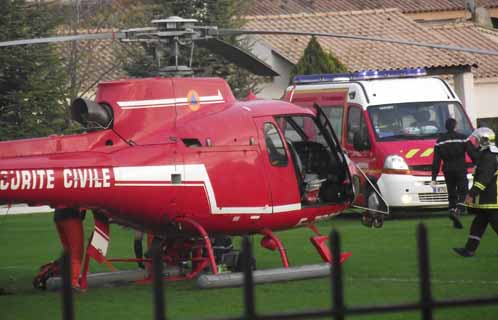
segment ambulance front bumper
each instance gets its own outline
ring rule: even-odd
[[[418,176],[394,174],[382,174],[377,183],[383,198],[386,200],[390,207],[448,207],[448,196],[445,182],[442,176],[438,177],[436,181],[436,188],[434,189],[430,186],[431,176]],[[467,177],[469,181],[469,189],[472,184],[472,175],[468,173]]]

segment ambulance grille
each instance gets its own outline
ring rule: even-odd
[[[447,193],[419,193],[418,195],[420,203],[421,202],[446,202],[448,201],[448,197]]]
[[[443,180],[437,180],[436,183],[436,185],[440,186],[441,185],[446,185],[445,181]],[[431,182],[432,181],[424,181],[424,183],[423,181],[424,185],[429,186]]]
[[[410,170],[415,171],[427,171],[431,172],[432,170],[432,165],[413,165],[415,166],[410,166]]]

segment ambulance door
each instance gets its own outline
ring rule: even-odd
[[[372,140],[369,134],[368,128],[363,110],[360,106],[354,105],[349,105],[347,109],[345,121],[346,124],[343,136],[343,144],[349,157],[364,171],[370,171],[375,163]]]
[[[342,105],[324,106],[318,104],[324,114],[330,123],[338,139],[340,144],[343,145],[342,137],[344,112],[344,108]]]
[[[270,186],[273,210],[274,213],[285,211],[289,211],[300,207],[300,193],[294,166],[289,153],[288,146],[285,139],[280,130],[278,125],[272,117],[259,117],[254,119],[258,130],[259,145],[261,146],[261,154],[264,158],[265,168],[270,182]]]
[[[326,116],[338,138],[342,146],[343,142],[342,136],[343,126],[344,110],[347,106],[348,90],[347,88],[325,88],[318,90],[303,90],[295,92],[289,101],[293,103],[304,107],[313,108],[314,103],[318,105]]]

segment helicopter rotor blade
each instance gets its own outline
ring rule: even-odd
[[[215,38],[209,38],[205,39],[198,39],[195,43],[200,46],[208,49],[212,52],[225,58],[229,61],[257,75],[264,76],[279,76],[279,74],[263,61],[255,56],[222,40]]]
[[[122,39],[125,35],[120,32],[113,32],[109,33],[83,34],[63,36],[29,39],[24,39],[8,41],[0,42],[0,47],[4,47],[22,45],[36,44],[53,43],[70,41],[91,40],[97,40]]]
[[[392,39],[372,36],[365,36],[345,34],[336,33],[320,32],[295,31],[291,30],[284,31],[272,30],[225,29],[215,29],[212,35],[225,36],[250,35],[286,35],[309,36],[331,37],[338,38],[360,40],[364,40],[388,43],[407,45],[449,50],[465,52],[484,55],[498,56],[498,51],[475,48],[469,48],[450,45],[437,44],[396,39]]]

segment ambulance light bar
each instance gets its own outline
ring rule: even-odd
[[[341,81],[357,81],[361,80],[393,78],[412,77],[423,76],[427,75],[426,68],[406,68],[408,69],[390,70],[370,70],[351,73],[320,74],[308,75],[298,75],[293,78],[293,84],[299,84]]]

